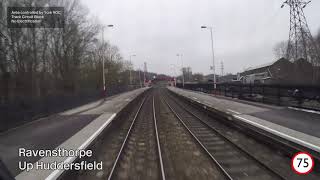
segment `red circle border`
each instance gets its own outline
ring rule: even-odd
[[[291,162],[291,167],[294,171],[296,174],[301,175],[306,175],[313,171],[314,165],[316,164],[314,164],[315,162],[312,155],[310,153],[306,152],[299,152],[297,153],[292,157]],[[309,171],[305,172],[306,173],[301,173],[296,170],[293,165],[293,160],[294,160],[296,156],[300,155],[301,154],[305,154],[311,157],[312,165],[312,166]]]

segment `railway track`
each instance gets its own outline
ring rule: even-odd
[[[154,101],[158,98],[157,93],[155,98],[154,94],[150,94],[142,104],[138,110],[129,128],[110,172],[108,176],[108,180],[115,179],[173,179],[189,180],[198,179],[226,179],[204,153],[208,153],[201,150],[198,145],[192,142],[193,140],[189,133],[178,123],[174,123],[174,116],[171,112],[169,117],[164,119],[164,117],[158,114],[167,115],[170,110],[164,111],[159,105],[160,101]],[[158,107],[156,111],[156,106]]]
[[[118,119],[113,123],[118,125],[110,128],[103,138],[98,141],[101,145],[97,147],[95,154],[97,155],[88,161],[103,161],[104,167],[102,171],[86,171],[74,172],[75,176],[68,176],[74,179],[146,179],[150,180],[167,179],[189,180],[198,179],[219,179],[259,180],[288,179],[292,180],[305,179],[317,179],[314,175],[306,176],[299,176],[292,172],[290,168],[290,159],[281,155],[276,152],[272,155],[272,150],[269,151],[267,147],[231,127],[227,126],[211,117],[203,110],[193,106],[184,99],[178,98],[161,89],[153,89],[146,93],[143,99],[138,101],[122,115],[121,113],[122,118]]]
[[[257,179],[261,180],[282,179],[286,179],[262,163],[257,159],[244,151],[213,128],[204,123],[200,118],[193,113],[184,109],[175,102],[170,98],[166,95],[164,100],[171,110],[176,116],[184,125],[185,127],[201,145],[211,156],[213,160],[225,175],[227,177],[230,179]]]
[[[201,107],[196,106],[190,103],[185,99],[181,99],[177,100],[177,97],[169,93],[165,93],[172,99],[176,99],[175,103],[188,114],[199,120],[203,124],[216,133],[222,138],[229,143],[235,145],[233,146],[244,153],[247,156],[254,160],[266,169],[276,174],[283,179],[298,180],[302,179],[305,180],[314,180],[319,179],[319,175],[317,171],[315,171],[307,176],[302,176],[295,173],[290,166],[291,162],[291,156],[288,157],[286,153],[282,152],[282,149],[278,149],[268,144],[264,143],[263,139],[259,138],[258,139],[251,133],[243,133],[247,130],[236,128],[226,120],[226,122],[222,122],[211,116],[210,113]]]
[[[169,179],[186,180],[225,179],[216,168],[214,163],[202,152],[189,134],[166,106],[158,100],[159,96],[153,93],[148,93],[144,99],[140,101],[139,106],[133,106],[127,118],[117,119],[115,123],[119,124],[118,127],[109,128],[108,131],[111,131],[98,141],[97,149],[94,152],[95,156],[87,161],[103,161],[103,170],[99,171],[75,171],[71,172],[63,179],[98,179]]]
[[[183,126],[181,122],[175,116],[161,99],[158,93],[155,96],[155,108],[154,112],[156,112],[154,118],[157,122],[158,126],[159,138],[159,143],[162,148],[162,153],[164,169],[165,175],[167,179],[178,180],[205,180],[226,179],[219,169],[212,161],[205,150],[201,148],[197,142],[195,142],[193,138],[189,133]]]
[[[111,170],[108,177],[108,180],[115,179],[165,179],[162,161],[160,144],[159,143],[156,120],[151,121],[155,117],[153,109],[154,107],[154,102],[153,98],[150,94],[144,102],[140,107],[135,116],[124,140]]]

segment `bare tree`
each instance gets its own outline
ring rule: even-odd
[[[282,41],[282,42],[277,43],[274,48],[273,50],[276,57],[277,58],[279,59],[287,56],[287,47],[288,43],[286,41]]]
[[[121,78],[123,83],[127,77],[122,73],[130,68],[123,60],[118,48],[107,42],[102,43],[99,36],[102,25],[90,18],[88,10],[82,6],[79,0],[42,0],[38,1],[34,0],[25,0],[5,1],[0,4],[1,13],[0,20],[0,73],[8,72],[12,75],[10,82],[13,88],[9,91],[15,94],[12,96],[37,97],[60,93],[75,94],[84,89],[100,89],[102,80],[102,56],[105,60],[105,66],[108,70],[107,79],[107,83],[116,84]],[[15,28],[11,29],[6,27],[6,14],[3,10],[10,6],[43,6],[47,4],[54,6],[60,6],[64,7],[64,13],[65,23],[64,28],[59,29],[55,28],[54,29],[38,28],[34,29],[30,28]],[[9,85],[0,81],[1,85],[9,88]]]

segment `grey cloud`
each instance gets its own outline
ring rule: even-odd
[[[224,60],[225,72],[235,73],[241,71],[246,67],[254,66],[275,60],[272,49],[275,44],[288,38],[289,11],[288,7],[280,9],[282,1],[278,0],[159,0],[111,0],[107,1],[97,0],[81,0],[89,9],[91,14],[98,17],[102,23],[107,24],[113,23],[116,27],[107,31],[106,36],[112,43],[118,45],[125,58],[128,58],[129,54],[134,53],[138,55],[132,59],[136,69],[141,68],[144,61],[148,62],[149,70],[154,72],[172,74],[170,68],[170,64],[174,63],[180,66],[177,60],[176,53],[183,53],[184,65],[192,67],[193,72],[197,72],[210,73],[209,67],[212,63],[210,44],[210,33],[205,29],[200,29],[200,25],[212,25],[214,28],[214,41],[217,72],[219,72],[220,61]],[[319,14],[320,2],[315,0],[304,10],[312,33],[316,33],[319,28],[320,12]]]

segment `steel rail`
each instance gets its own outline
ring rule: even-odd
[[[249,126],[246,126],[246,128],[257,134],[261,135],[261,136],[271,140],[272,141],[278,143],[276,144],[280,144],[280,147],[277,147],[282,150],[280,151],[284,151],[287,153],[289,152],[283,149],[285,148],[282,146],[288,147],[290,150],[289,154],[292,156],[296,153],[294,152],[305,152],[303,151],[313,152],[312,154],[315,159],[319,161],[320,161],[320,157],[317,153],[316,151],[307,147],[303,147],[303,145],[300,145],[296,143],[293,141],[283,138],[279,136],[277,137],[273,136],[273,134],[269,132],[263,132]],[[167,92],[166,94],[170,94],[169,96],[175,96]],[[244,126],[243,124],[240,126]],[[258,138],[253,138],[256,139]]]
[[[261,166],[269,171],[270,171],[281,179],[285,180],[286,178],[281,175],[271,168],[259,160],[255,157],[253,156],[247,151],[239,146],[235,143],[230,140],[226,136],[221,133],[214,127],[207,122],[206,122],[203,120],[198,116],[189,110],[183,105],[182,104],[175,101],[176,104],[191,115],[197,119],[203,124],[213,131],[224,140],[226,141],[243,153],[248,157],[255,161],[256,162]]]
[[[133,128],[133,126],[140,112],[142,107],[146,100],[146,98],[144,98],[139,108],[136,113],[132,122],[125,138],[123,142],[119,152],[111,170],[108,177],[108,180],[112,180],[111,179],[113,175],[121,155],[122,155],[123,150],[125,145],[126,145],[128,138],[131,133],[131,131]]]
[[[159,159],[161,170],[162,179],[164,180],[166,179],[165,176],[164,167],[162,158],[161,151],[160,142],[158,132],[156,115],[155,111],[154,96],[153,97],[153,115],[155,131],[157,143],[158,149]]]
[[[182,119],[170,105],[167,101],[162,98],[161,99],[169,108],[173,113],[178,120],[182,123],[185,128],[197,142],[207,154],[213,161],[218,167],[226,178],[230,180],[234,180],[233,179],[228,173],[222,166],[212,155],[208,150],[196,136],[188,127],[183,121]]]

